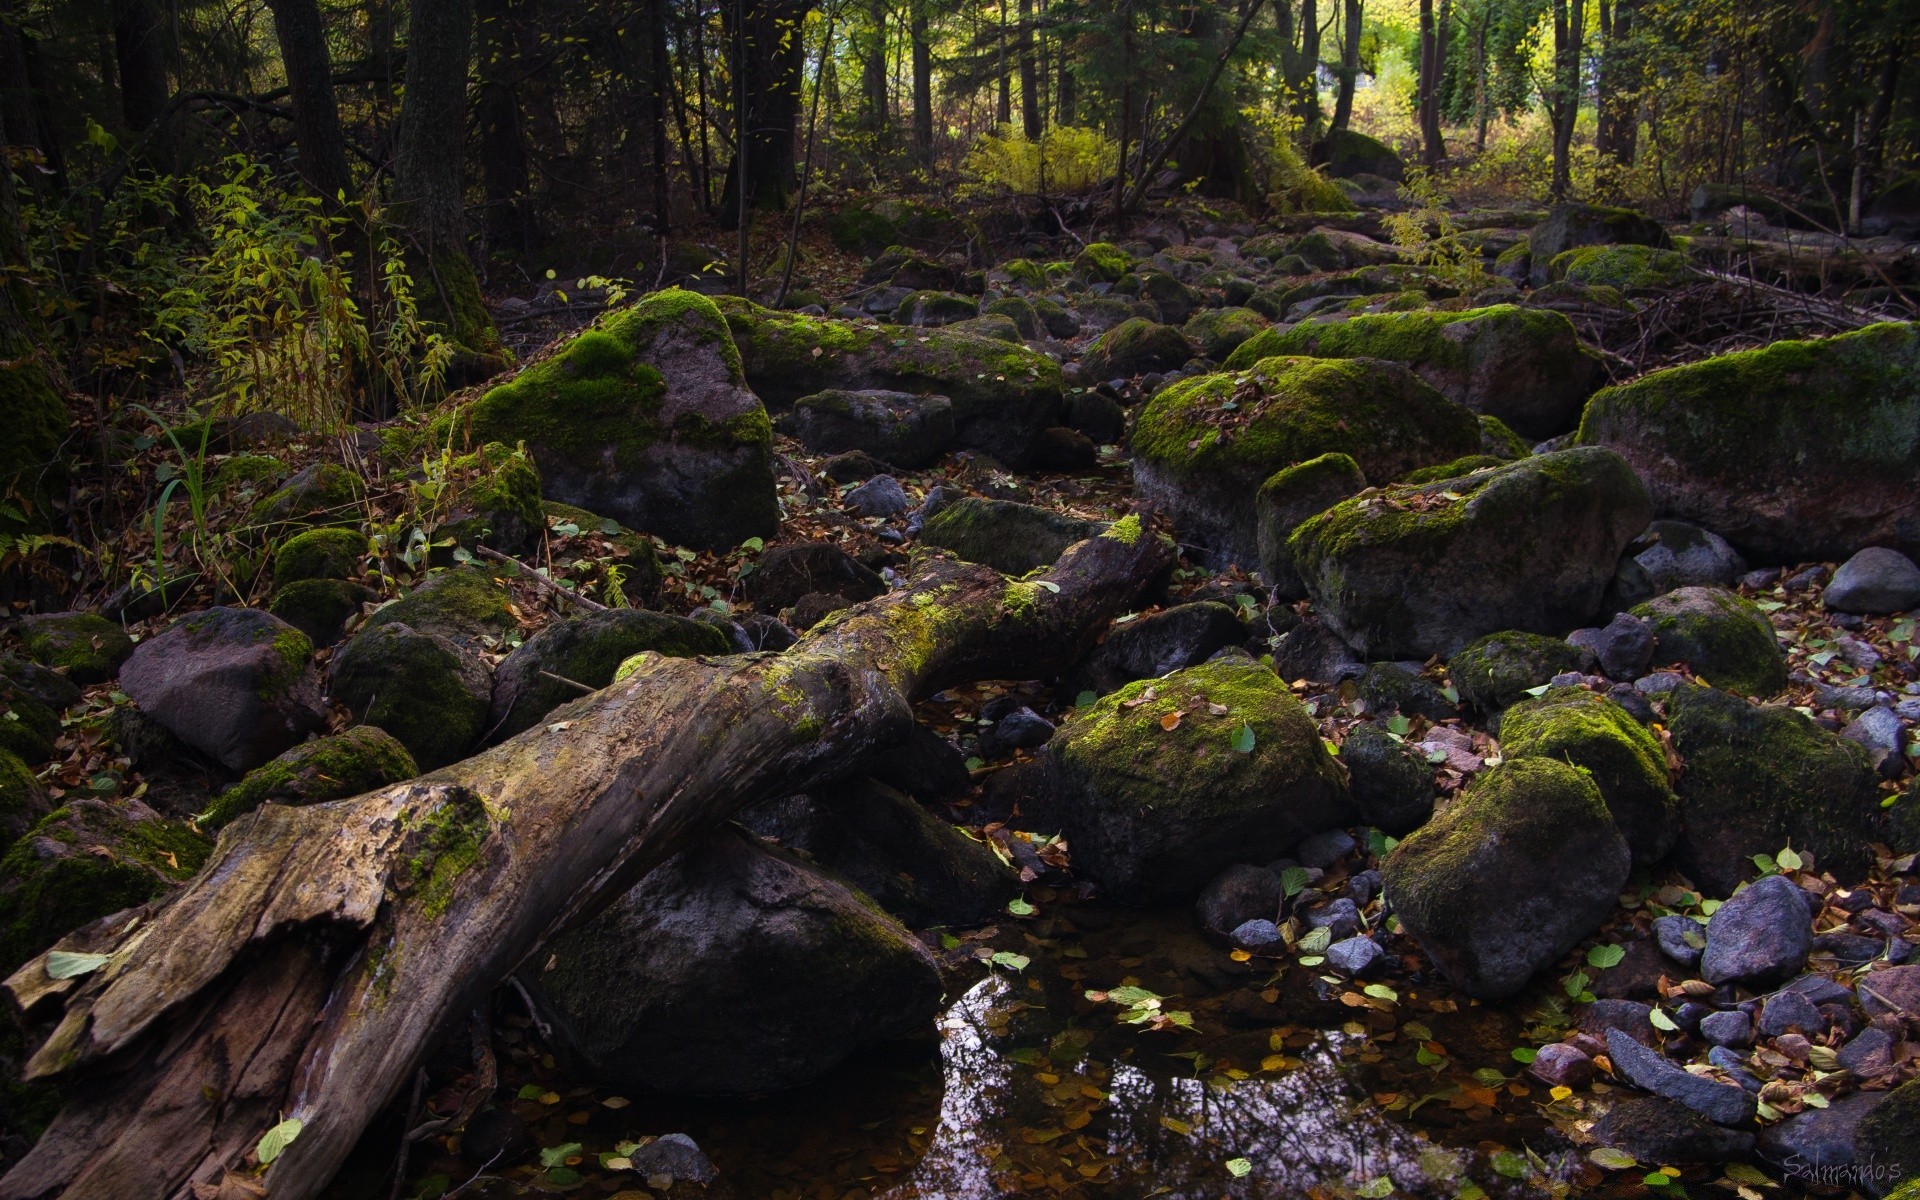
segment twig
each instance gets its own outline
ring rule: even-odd
[[[600,689],[546,670],[539,670],[538,675],[580,689],[583,694],[591,693]]]
[[[407,1165],[414,1139],[403,1134],[394,1171],[394,1180],[389,1200],[399,1200],[404,1185]],[[412,1122],[420,1107],[427,1077],[424,1067],[415,1072],[414,1085],[405,1119],[408,1123]]]
[[[606,611],[608,606],[592,600],[575,592],[562,587],[535,569],[517,559],[484,546],[476,546],[473,551],[477,556],[506,565],[514,565],[526,577],[537,586],[557,596],[562,597],[590,611]]]
[[[519,995],[536,1030],[542,1039],[551,1041],[552,1029],[541,1017],[533,1000],[525,987],[516,975],[508,975],[507,981]]]

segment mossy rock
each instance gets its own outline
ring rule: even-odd
[[[1629,244],[1665,248],[1671,243],[1658,222],[1633,210],[1581,203],[1555,204],[1529,234],[1530,280],[1536,287],[1548,283],[1548,267],[1556,257],[1577,247],[1593,245]]]
[[[768,413],[748,386],[728,323],[710,298],[680,288],[649,295],[572,340],[560,353],[528,369],[465,408],[456,427],[474,446],[524,444],[536,463],[545,493],[675,542],[706,549],[730,548],[754,536],[773,537],[779,522]]]
[[[1685,764],[1676,787],[1682,803],[1683,832],[1675,854],[1680,867],[1710,895],[1727,896],[1754,871],[1752,855],[1776,853],[1786,846],[1813,853],[1816,866],[1844,882],[1861,880],[1873,862],[1870,844],[1882,837],[1877,773],[1862,746],[1828,732],[1789,707],[1755,705],[1719,688],[1684,686],[1667,701],[1673,745]]]
[[[210,848],[206,840],[180,824],[165,820],[137,800],[122,799],[112,803],[82,798],[53,811],[22,835],[0,859],[0,973],[9,974],[67,934],[99,918],[145,903],[178,886],[200,868]]]
[[[1524,240],[1504,249],[1496,256],[1490,273],[1517,285],[1526,283],[1531,274],[1531,248]]]
[[[1254,566],[1258,561],[1256,492],[1275,472],[1330,452],[1350,455],[1369,481],[1381,482],[1471,453],[1479,446],[1479,427],[1471,412],[1441,395],[1399,364],[1363,359],[1298,358],[1267,358],[1245,372],[1211,374],[1178,381],[1156,394],[1141,414],[1132,437],[1137,495],[1172,515],[1183,541],[1198,545],[1207,564]]]
[[[1450,656],[1478,637],[1503,629],[1561,635],[1597,616],[1621,553],[1651,517],[1645,492],[1624,459],[1595,447],[1540,455],[1433,484],[1396,486],[1361,494],[1303,523],[1289,538],[1289,550],[1317,610],[1356,651],[1375,657]]]
[[[808,450],[826,455],[861,450],[893,466],[911,470],[924,468],[936,462],[953,441],[956,434],[952,403],[946,397],[884,390],[835,390],[801,398],[777,423],[782,432],[799,440]]]
[[[485,571],[474,566],[437,572],[409,594],[379,609],[367,619],[364,628],[370,629],[389,624],[405,624],[417,630],[446,636],[458,644],[489,646],[496,643],[518,625],[509,607],[507,592]]]
[[[281,458],[265,455],[238,455],[226,459],[217,465],[211,477],[211,486],[217,491],[224,493],[245,490],[260,491],[277,483],[288,475],[288,468]]]
[[[627,528],[613,519],[555,501],[543,501],[541,507],[548,529],[570,525],[576,530],[593,531],[606,538],[615,551],[614,556],[625,573],[623,588],[627,594],[650,604],[657,600],[664,575],[659,559],[659,553],[652,538]]]
[[[1511,629],[1486,635],[1468,644],[1446,661],[1450,680],[1468,707],[1490,717],[1527,698],[1531,690],[1548,684],[1554,676],[1580,669],[1582,659],[1578,649],[1560,638]]]
[[[1479,418],[1482,432],[1482,453],[1490,457],[1508,461],[1526,457],[1533,449],[1509,427],[1497,417],[1482,413]]]
[[[360,612],[365,604],[376,599],[378,594],[361,584],[343,579],[320,578],[299,580],[277,589],[268,607],[270,613],[300,631],[316,646],[332,645],[340,639],[347,621]]]
[[[9,679],[0,678],[0,748],[31,764],[43,763],[52,757],[62,728],[59,714],[41,702],[33,692]]]
[[[1073,260],[1072,267],[1074,274],[1085,281],[1113,283],[1118,281],[1133,267],[1134,257],[1113,243],[1089,243]]]
[[[770,311],[736,298],[722,298],[720,302],[740,351],[749,383],[771,405],[782,408],[805,396],[832,390],[884,390],[947,396],[952,404],[958,446],[983,452],[1016,469],[1026,463],[1041,432],[1056,422],[1064,386],[1058,363],[1027,347],[938,328],[915,334],[872,326]]]
[[[1069,517],[1049,509],[1012,502],[968,497],[947,505],[926,521],[920,536],[921,544],[951,551],[965,561],[980,563],[1008,575],[1022,575],[1034,569],[1051,565],[1067,547],[1101,532],[1105,524]]]
[[[1408,485],[1420,485],[1448,480],[1470,475],[1477,471],[1505,465],[1510,460],[1484,454],[1476,454],[1457,459],[1451,462],[1411,472],[1398,482]]]
[[[1182,331],[1203,357],[1218,361],[1223,360],[1247,340],[1269,327],[1269,320],[1251,309],[1242,307],[1202,310],[1188,319]]]
[[[1657,372],[1594,394],[1581,423],[1580,442],[1610,446],[1628,459],[1645,480],[1660,513],[1712,529],[1754,562],[1842,561],[1864,545],[1885,545],[1920,558],[1920,429],[1920,331],[1910,324],[1886,323],[1823,340],[1784,341]]]
[[[1089,345],[1082,359],[1083,369],[1088,378],[1100,380],[1166,371],[1182,365],[1194,357],[1195,348],[1179,329],[1140,318],[1132,318],[1108,330]]]
[[[1452,804],[1402,840],[1381,868],[1386,895],[1398,919],[1451,981],[1478,1000],[1493,1001],[1511,996],[1591,934],[1612,913],[1631,870],[1630,853],[1589,773],[1550,757],[1512,759],[1479,774]]]
[[[1418,311],[1367,313],[1336,321],[1315,321],[1264,331],[1245,342],[1226,360],[1228,368],[1243,368],[1272,355],[1310,355],[1327,358],[1378,358],[1401,362],[1449,398],[1477,412],[1493,415],[1529,438],[1544,439],[1574,428],[1584,402],[1603,378],[1599,356],[1584,346],[1570,321],[1560,313],[1508,304],[1460,312]]]
[[[0,683],[22,691],[49,709],[59,712],[81,699],[82,689],[64,674],[41,664],[9,654],[0,653]]]
[[[1294,568],[1286,540],[1302,522],[1367,488],[1366,477],[1350,455],[1336,452],[1322,455],[1277,471],[1260,485],[1255,497],[1257,549],[1261,578],[1285,599],[1297,601],[1306,597],[1305,585]]]
[[[1017,345],[1024,345],[1025,340],[1013,318],[1001,315],[980,315],[943,326],[950,331],[976,337],[981,337]]]
[[[1886,1170],[1890,1180],[1906,1178],[1910,1181],[1889,1193],[1888,1200],[1900,1200],[1903,1192],[1912,1195],[1920,1192],[1914,1185],[1920,1181],[1920,1163],[1920,1079],[1911,1079],[1890,1092],[1860,1120],[1853,1137],[1854,1162]]]
[[[1315,166],[1324,165],[1328,174],[1337,178],[1350,178],[1362,175],[1372,175],[1397,183],[1404,179],[1404,161],[1380,140],[1351,129],[1333,129],[1311,147],[1310,160]]]
[[[47,794],[27,764],[10,750],[0,749],[0,853],[4,853],[5,849],[48,813],[50,806]]]
[[[300,532],[283,542],[274,555],[274,583],[279,587],[301,580],[342,580],[358,578],[362,574],[368,550],[368,539],[357,530],[335,527]]]
[[[461,759],[475,747],[487,728],[491,695],[491,677],[484,663],[446,638],[393,620],[376,626],[371,622],[335,653],[331,694],[361,722],[382,728],[405,747],[422,771],[432,771]]]
[[[898,231],[892,221],[863,204],[841,209],[827,217],[827,233],[835,247],[845,253],[863,255],[876,255],[898,241]]]
[[[1423,825],[1431,816],[1437,794],[1433,768],[1423,754],[1378,721],[1364,721],[1350,728],[1341,748],[1341,761],[1348,771],[1352,798],[1361,820],[1393,836],[1402,837]]]
[[[295,747],[248,773],[240,782],[222,793],[195,823],[209,834],[267,802],[300,807],[355,796],[414,777],[420,771],[404,746],[384,730],[370,726],[359,726],[335,735],[315,739]]]
[[[893,323],[918,327],[938,327],[969,320],[979,315],[978,300],[950,292],[931,290],[917,290],[903,298],[892,314]]]
[[[317,463],[296,473],[281,488],[258,501],[250,512],[250,523],[258,533],[271,537],[306,528],[329,526],[354,528],[360,525],[365,494],[365,481],[345,467],[331,463]]]
[[[1035,313],[1046,333],[1055,338],[1062,339],[1077,337],[1081,331],[1081,321],[1062,304],[1043,296],[1029,297]]]
[[[1044,291],[1049,283],[1046,272],[1041,265],[1024,258],[1010,260],[989,273],[989,279],[1001,278],[1011,285],[1032,292]]]
[[[458,545],[470,550],[481,544],[510,556],[524,556],[536,547],[545,525],[541,494],[541,479],[532,457],[524,451],[494,441],[473,454],[454,459],[448,474],[457,483],[450,491],[450,509],[447,517],[432,533],[436,542],[450,538]]]
[[[24,617],[18,622],[26,653],[34,662],[49,668],[64,669],[69,680],[83,686],[106,682],[113,678],[119,667],[133,652],[133,641],[120,626],[95,613],[67,612]]]
[[[489,726],[493,740],[504,740],[533,726],[556,707],[579,698],[591,691],[610,685],[621,662],[646,650],[671,658],[729,654],[732,648],[727,637],[715,627],[678,616],[635,609],[610,609],[554,622],[526,641],[502,662],[495,673]]]
[[[1678,799],[1674,792],[1662,747],[1640,723],[1614,702],[1580,687],[1557,687],[1536,698],[1524,698],[1505,711],[1498,730],[1503,757],[1510,760],[1539,756],[1567,762],[1589,772],[1638,866],[1650,866],[1665,857],[1678,837]]]
[[[63,444],[73,432],[73,418],[45,363],[24,338],[16,342],[10,332],[0,344],[0,413],[6,413],[7,436],[0,448],[0,492],[9,502],[0,506],[0,536],[52,529],[53,500],[64,493],[67,469],[61,454]]]
[[[1643,245],[1597,245],[1578,247],[1556,256],[1548,265],[1548,280],[1553,283],[1564,280],[1579,284],[1609,286],[1629,294],[1668,290],[1703,278],[1682,253]]]
[[[1078,714],[1053,737],[1049,755],[1062,799],[1063,823],[1079,869],[1098,883],[1108,898],[1125,904],[1157,904],[1191,899],[1220,869],[1237,862],[1263,862],[1281,856],[1310,834],[1350,823],[1354,815],[1340,771],[1322,744],[1316,724],[1272,670],[1245,657],[1212,661],[1153,680],[1130,683]],[[1165,723],[1177,711],[1182,714],[1170,730]]]
[[[1183,324],[1201,304],[1201,296],[1173,275],[1162,271],[1142,271],[1140,275],[1140,297],[1154,306],[1162,321],[1175,326]]]
[[[1682,587],[1633,608],[1631,614],[1647,622],[1655,635],[1654,660],[1658,663],[1684,663],[1710,684],[1739,694],[1762,698],[1778,694],[1788,683],[1787,661],[1769,620],[1752,602],[1720,587]]]
[[[1003,316],[1013,321],[1023,340],[1038,340],[1046,332],[1033,302],[1022,296],[1008,296],[988,302],[981,310],[984,316]]]

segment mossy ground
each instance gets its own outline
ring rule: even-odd
[[[328,579],[339,580],[356,578],[361,574],[369,548],[367,538],[356,530],[334,527],[300,532],[283,542],[273,556],[275,585],[283,586],[296,581]]]

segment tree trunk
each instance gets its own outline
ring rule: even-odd
[[[736,229],[741,210],[739,183],[742,161],[740,147],[745,146],[746,199],[751,209],[784,210],[796,182],[795,135],[801,90],[802,47],[799,32],[814,0],[740,0],[723,8],[741,65],[734,89],[736,148],[728,170],[721,213],[723,228]]]
[[[1554,42],[1554,93],[1550,105],[1553,136],[1550,194],[1555,203],[1565,202],[1570,191],[1570,148],[1578,111],[1579,95],[1580,52],[1584,34],[1584,0],[1553,0]]]
[[[296,164],[302,177],[330,211],[337,211],[352,194],[352,185],[332,81],[332,67],[326,43],[325,29],[317,0],[269,0],[287,80],[299,152]]]
[[[1595,148],[1598,154],[1610,157],[1623,166],[1632,164],[1636,153],[1637,113],[1639,102],[1640,65],[1629,41],[1632,34],[1636,5],[1633,0],[1614,0],[1609,13],[1607,4],[1601,4],[1599,10],[1601,34],[1604,41],[1596,90],[1599,109],[1596,125]]]
[[[480,163],[485,202],[486,241],[489,246],[524,257],[530,253],[533,239],[530,196],[531,180],[523,116],[514,83],[518,68],[508,0],[477,0],[476,12],[481,53],[476,105],[480,139]]]
[[[1319,21],[1316,0],[1301,0],[1300,90],[1297,97],[1298,111],[1304,136],[1303,145],[1317,135],[1320,115],[1318,84],[1319,63],[1321,50]]]
[[[38,153],[43,171],[22,172],[36,192],[57,195],[66,191],[63,157],[49,117],[37,46],[17,23],[18,6],[11,0],[0,0],[0,140],[10,145],[29,148]]]
[[[399,119],[393,189],[392,217],[407,237],[423,317],[441,324],[460,351],[447,379],[452,387],[480,380],[505,366],[506,356],[481,294],[479,280],[466,253],[463,197],[467,111],[467,77],[472,50],[473,0],[412,0],[409,15],[405,85]]]
[[[1417,109],[1422,138],[1422,164],[1430,171],[1439,168],[1445,153],[1441,136],[1439,106],[1439,80],[1440,68],[1439,43],[1432,0],[1419,0],[1418,17],[1419,39],[1419,69],[1417,85]]]
[[[867,40],[862,60],[862,83],[863,121],[869,131],[883,144],[889,127],[887,0],[869,0]]]
[[[1353,100],[1359,69],[1362,16],[1361,0],[1344,0],[1342,54],[1335,108],[1331,124],[1334,129],[1346,129],[1350,125]]]
[[[1174,561],[1171,543],[1133,523],[1071,548],[1041,581],[1012,582],[986,568],[940,559],[907,588],[866,603],[782,653],[713,659],[650,658],[636,675],[559,710],[540,726],[488,752],[428,776],[351,800],[303,808],[268,805],[227,827],[206,869],[178,894],[71,934],[62,949],[117,953],[110,965],[76,980],[50,980],[45,955],[22,967],[5,984],[24,1012],[60,1018],[26,1070],[31,1078],[64,1078],[70,1100],[36,1147],[0,1183],[0,1198],[188,1200],[196,1182],[217,1184],[283,1116],[303,1128],[261,1180],[275,1200],[307,1200],[320,1192],[373,1117],[411,1076],[435,1039],[544,944],[620,896],[647,871],[745,803],[808,789],[840,775],[907,733],[912,699],[964,681],[1038,673],[1068,665]]]
[[[932,65],[926,5],[931,0],[908,0],[910,13],[910,30],[912,65],[913,121],[915,147],[922,163],[931,166],[934,147],[931,84]]]
[[[1033,7],[1032,0],[1019,0],[1017,40],[1024,134],[1029,141],[1039,141],[1044,132],[1039,82],[1040,75],[1035,56],[1035,47],[1032,26]]]
[[[113,35],[117,72],[120,83],[122,118],[126,129],[135,135],[148,133],[165,115],[170,100],[164,27],[161,15],[150,0],[116,0],[113,9],[114,18]],[[173,140],[165,130],[155,130],[142,156],[162,172],[174,169]]]

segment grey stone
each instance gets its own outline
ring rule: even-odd
[[[1756,987],[1777,984],[1803,968],[1811,950],[1812,937],[1806,907],[1796,887],[1784,877],[1775,875],[1760,879],[1721,905],[1714,914],[1707,929],[1707,945],[1701,961],[1702,978],[1712,984],[1741,983]]]
[[[1619,1149],[1645,1164],[1716,1164],[1744,1157],[1753,1148],[1753,1135],[1716,1126],[1673,1100],[1653,1097],[1633,1097],[1617,1101],[1592,1130],[1599,1143]]]
[[[1795,1029],[1811,1036],[1824,1031],[1825,1021],[1818,1007],[1802,993],[1786,990],[1775,994],[1766,1001],[1759,1022],[1759,1032],[1763,1037],[1777,1038]]]
[[[1890,707],[1877,706],[1867,709],[1841,730],[1841,736],[1855,742],[1864,748],[1876,770],[1885,778],[1897,778],[1904,769],[1904,745],[1905,723]]]
[[[1838,1171],[1854,1164],[1854,1137],[1861,1120],[1879,1104],[1884,1094],[1860,1093],[1834,1100],[1825,1108],[1808,1108],[1763,1131],[1759,1136],[1758,1147],[1763,1157],[1804,1172],[1808,1169]]]
[[[1539,1049],[1533,1061],[1528,1065],[1526,1073],[1551,1086],[1564,1086],[1578,1088],[1591,1080],[1596,1069],[1591,1057],[1578,1048],[1566,1043],[1552,1043]]]
[[[1686,586],[1733,587],[1746,570],[1745,560],[1722,537],[1708,530],[1681,521],[1658,520],[1653,522],[1628,551],[1647,573],[1657,595]]]
[[[669,1133],[651,1140],[628,1156],[635,1174],[644,1179],[666,1176],[675,1181],[683,1180],[704,1186],[718,1180],[718,1172],[712,1162],[691,1137],[682,1133]]]
[[[1893,1064],[1892,1053],[1896,1046],[1889,1034],[1877,1027],[1869,1026],[1851,1039],[1836,1054],[1839,1065],[1861,1078],[1871,1077],[1891,1071]]]
[[[1652,927],[1661,951],[1678,964],[1690,970],[1697,967],[1703,951],[1705,935],[1704,927],[1689,917],[1675,914],[1655,919]]]
[[[1700,1036],[1714,1046],[1742,1047],[1751,1044],[1752,1030],[1751,1021],[1747,1014],[1734,1010],[1715,1012],[1700,1021]]]
[[[1304,915],[1309,929],[1327,929],[1335,942],[1357,935],[1363,927],[1363,921],[1357,907],[1351,899],[1341,896],[1327,904],[1307,911]]]
[[[1271,920],[1278,915],[1282,894],[1281,881],[1275,873],[1264,868],[1247,864],[1235,864],[1225,869],[1210,882],[1195,902],[1196,915],[1203,929],[1220,937],[1229,937],[1235,929],[1249,920],[1260,919]]]
[[[1634,680],[1644,674],[1651,661],[1654,645],[1654,636],[1644,621],[1625,612],[1616,615],[1605,627],[1576,630],[1566,638],[1569,643],[1593,652],[1603,672],[1612,679],[1625,682]]]
[[[1236,947],[1255,953],[1277,953],[1285,949],[1285,939],[1273,921],[1263,918],[1246,921],[1232,931],[1231,940]]]
[[[1372,974],[1382,963],[1385,953],[1371,938],[1357,935],[1334,942],[1326,951],[1327,965],[1350,976],[1358,978]]]
[[[1301,841],[1294,851],[1294,857],[1303,865],[1310,868],[1328,869],[1351,853],[1357,847],[1354,838],[1344,829],[1332,829],[1311,835]]]
[[[1823,603],[1829,609],[1842,612],[1872,615],[1906,611],[1920,606],[1920,566],[1899,551],[1883,547],[1869,547],[1856,553],[1837,570],[1823,595]]]
[[[863,516],[884,518],[894,516],[913,508],[912,502],[897,479],[891,475],[881,474],[873,477],[848,492],[843,498],[844,505]]]
[[[1606,1037],[1609,1057],[1617,1073],[1634,1086],[1675,1101],[1723,1127],[1750,1124],[1756,1112],[1756,1099],[1742,1089],[1689,1073],[1618,1030],[1609,1030]]]

